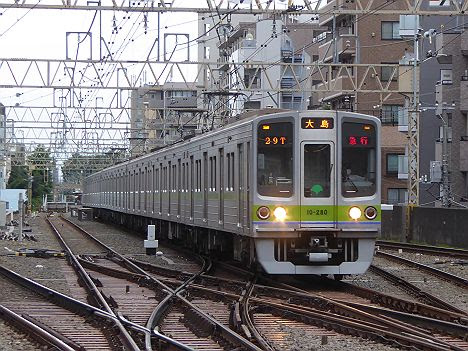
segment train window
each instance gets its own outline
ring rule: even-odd
[[[304,197],[308,198],[311,197],[330,197],[330,180],[331,174],[330,159],[331,149],[329,144],[308,144],[304,146],[304,173],[303,177],[304,183]]]
[[[345,197],[354,197],[369,196],[375,194],[376,190],[376,165],[377,161],[376,154],[376,132],[374,124],[353,122],[344,122],[342,126],[342,195]]]
[[[290,122],[273,122],[275,123],[261,124],[258,128],[258,138],[257,143],[258,147],[257,164],[257,172],[258,192],[260,195],[276,197],[291,197],[293,193],[293,124]]]

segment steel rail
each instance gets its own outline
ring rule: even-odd
[[[72,312],[81,315],[94,315],[110,322],[118,321],[120,320],[134,330],[141,333],[151,333],[152,331],[142,326],[136,324],[118,315],[117,316],[109,313],[96,307],[75,299],[45,286],[6,268],[0,265],[0,274],[11,280],[17,284],[43,296],[53,303],[63,307]],[[162,339],[167,342],[171,340],[163,335]],[[131,273],[135,275],[137,273]],[[157,331],[155,334],[158,335]]]
[[[413,335],[417,340],[430,339],[433,344],[441,344],[448,349],[459,350],[451,345],[427,334],[427,330],[422,330],[415,326],[440,331],[458,338],[463,338],[468,332],[468,327],[454,323],[431,319],[426,317],[359,304],[351,303],[351,308],[340,309],[338,304],[330,309],[339,314],[341,319],[347,319],[349,329],[358,321],[372,328],[385,326],[387,330],[398,330],[403,334],[409,336]],[[262,343],[262,335],[255,335],[256,328],[248,323],[249,318],[244,317],[247,312],[238,302],[251,295],[255,285],[251,284],[240,294],[231,293],[215,290],[202,285],[191,284],[187,289],[223,297],[235,302],[232,319],[235,325],[244,331],[245,335],[253,334],[263,349],[267,350],[271,349],[269,345]],[[327,306],[326,298],[319,297],[304,293],[265,286],[255,287],[264,290],[272,296],[280,295],[286,300],[295,301],[294,305],[289,303],[283,305],[287,307],[306,309],[315,313],[326,314],[330,317],[336,317],[336,314],[323,311]],[[130,280],[136,280],[141,279],[141,275],[103,267],[107,273],[125,277]],[[265,304],[273,303],[263,298],[249,297],[254,303],[261,302]],[[368,313],[356,313],[356,309],[363,310]],[[405,324],[395,323],[397,319]],[[316,309],[310,305],[317,306],[322,309]],[[211,277],[210,281],[217,278]],[[203,280],[207,277],[199,277]],[[379,318],[376,314],[382,314]],[[371,333],[368,329],[365,333]],[[272,305],[277,309],[277,305]],[[292,312],[297,313],[297,309]]]
[[[422,290],[413,284],[383,269],[371,264],[370,271],[382,277],[405,290],[418,299],[422,300],[431,305],[440,309],[444,309],[463,315],[467,316],[468,315],[465,311],[461,310],[446,302],[436,297],[429,293]]]
[[[353,334],[365,335],[374,339],[378,338],[385,343],[390,338],[396,342],[407,344],[411,350],[414,346],[432,350],[463,350],[442,340],[433,337],[429,334],[411,325],[402,326],[394,320],[372,317],[373,318],[363,320],[359,319],[348,312],[336,314],[319,309],[301,306],[293,305],[289,303],[279,303],[270,301],[264,298],[251,297],[252,302],[257,305],[263,305],[269,308],[266,312],[271,313],[270,307],[274,309],[279,313],[283,315],[286,313],[295,316],[300,320],[303,317],[311,318],[314,322],[312,324],[335,330],[342,333],[344,329]],[[241,296],[204,287],[193,285],[189,288],[199,290],[205,294],[209,293],[231,299],[237,301]],[[466,335],[468,328],[464,327],[463,335]],[[311,299],[311,295],[301,294],[305,297]],[[301,295],[300,293],[285,291],[289,293]],[[240,320],[239,315],[235,319]],[[395,330],[395,332],[388,332],[391,330]],[[240,313],[239,310],[235,313]]]
[[[191,282],[195,279],[196,275],[202,274],[203,272],[211,267],[211,264],[204,260],[201,270],[195,275],[189,277],[180,284],[175,290],[171,290],[169,295],[159,303],[153,311],[148,320],[146,326],[148,329],[153,330],[156,325],[158,325],[165,313],[176,298],[176,294],[180,291]],[[151,350],[151,338],[145,336],[145,346],[147,350]],[[145,277],[149,275],[145,271]]]
[[[413,326],[417,326],[432,330],[436,330],[458,338],[464,338],[468,333],[468,326],[454,322],[450,322],[410,313],[392,310],[385,308],[344,301],[339,301],[352,307],[366,311],[374,314],[378,314],[395,319],[399,320]],[[263,287],[270,292],[272,296],[280,296],[286,300],[289,300],[291,304],[311,306],[316,306],[322,303],[308,293],[304,293],[295,291],[269,287]],[[235,300],[239,299],[240,295],[233,293],[214,290],[203,285],[194,284],[190,287],[193,289],[215,294]],[[235,309],[234,316],[234,321],[237,325],[241,323],[239,308]],[[346,315],[345,311],[341,314]],[[263,299],[255,297],[254,299]]]
[[[468,250],[456,248],[451,248],[419,244],[399,242],[386,241],[382,240],[377,240],[376,244],[379,248],[388,249],[392,249],[396,250],[399,249],[403,249],[404,251],[425,253],[432,255],[440,255],[468,259]]]
[[[60,218],[73,226],[92,239],[97,243],[111,252],[117,257],[126,263],[126,268],[136,273],[144,275],[147,279],[165,287],[166,291],[176,298],[181,301],[190,308],[195,311],[208,323],[210,323],[216,326],[215,330],[221,333],[226,340],[231,340],[241,345],[245,350],[262,351],[258,347],[238,334],[234,332],[200,309],[192,304],[182,296],[183,289],[178,289],[174,290],[142,269],[137,265],[96,238],[80,226],[65,218],[61,217]],[[162,315],[159,310],[152,313],[158,316]],[[156,308],[157,310],[161,303]],[[144,345],[147,345],[146,340]]]
[[[58,217],[63,220],[64,220],[76,228],[98,244],[130,266],[125,268],[144,274],[142,275],[147,279],[147,275],[138,267],[129,261],[123,256],[87,232],[82,228],[62,217]],[[193,349],[174,339],[162,335],[161,333],[154,331],[150,328],[142,328],[141,330],[145,335],[145,346],[147,346],[147,342],[146,340],[151,338],[151,334],[170,344],[182,350],[189,351],[193,351]],[[116,316],[107,303],[107,302],[98,290],[99,295],[102,297],[104,304],[108,308],[108,312],[115,316],[119,325],[123,320],[122,315]],[[73,254],[64,241],[63,241],[64,245],[70,250],[70,256],[72,256],[78,265],[95,288],[97,290],[94,284],[78,260]],[[157,283],[162,288],[167,291],[172,290],[168,286],[158,280],[154,279],[153,282]],[[58,235],[60,235],[51,222],[49,222]],[[136,350],[140,350],[138,346],[135,344]],[[138,325],[130,322],[134,327]],[[125,333],[129,333],[124,328]],[[150,349],[151,351],[151,343],[149,343]],[[125,322],[130,323],[126,319]],[[61,240],[64,239],[60,236]]]
[[[440,340],[431,337],[427,334],[420,336],[415,333],[413,327],[413,333],[401,333],[398,329],[394,331],[390,328],[381,328],[378,324],[360,321],[351,318],[322,311],[315,311],[308,309],[294,306],[284,303],[279,304],[265,300],[253,300],[259,305],[264,305],[271,314],[273,309],[280,313],[288,312],[292,314],[307,318],[316,322],[313,324],[321,325],[326,328],[341,329],[357,331],[359,335],[363,334],[371,338],[380,340],[384,343],[391,339],[406,347],[411,350],[415,347],[420,347],[427,350],[453,350],[462,351],[463,349]]]
[[[78,260],[71,249],[66,243],[64,239],[52,222],[47,218],[47,221],[50,226],[58,239],[60,244],[64,250],[68,253],[67,257],[70,261],[71,266],[74,268],[78,275],[82,278],[85,283],[87,289],[102,307],[110,314],[116,317],[116,315],[108,304],[106,300],[87,273]],[[127,349],[131,350],[140,351],[138,346],[125,328],[117,318],[114,322],[119,331],[119,337],[122,343]]]
[[[413,315],[417,317],[418,315],[440,321],[445,321],[451,324],[459,324],[468,325],[468,319],[465,314],[453,312],[430,305],[420,303],[399,298],[373,290],[343,282],[326,279],[319,279],[337,289],[346,290],[352,294],[369,300],[374,303],[387,308],[385,311],[398,312]],[[317,296],[303,289],[287,284],[278,282],[262,276],[261,280],[266,284],[262,285],[257,282],[256,287],[263,289],[268,289],[272,292],[276,291],[281,292],[287,291],[296,292],[306,296]],[[155,266],[149,263],[136,260],[131,260],[145,270],[157,274],[174,278],[185,279],[190,273]],[[219,284],[227,284],[239,288],[245,283],[243,281],[230,279],[202,274],[204,275],[198,277],[198,284],[207,285],[204,283]],[[224,268],[245,275],[247,272],[239,268],[223,263]],[[333,301],[337,301],[349,305],[354,305],[351,302],[334,298],[329,299]],[[365,305],[361,305],[363,309]]]
[[[20,328],[22,332],[27,331],[29,336],[33,336],[35,340],[39,341],[42,344],[48,345],[51,347],[57,348],[64,351],[73,351],[78,350],[70,346],[65,342],[40,326],[34,323],[23,316],[17,314],[6,307],[0,304],[0,316],[9,321],[13,324]]]
[[[252,320],[249,312],[250,308],[249,302],[253,291],[255,286],[255,278],[249,282],[242,294],[239,300],[236,304],[237,309],[240,309],[241,315],[241,321],[244,322],[259,344],[263,349],[269,351],[273,351],[274,349],[270,344],[260,333],[256,327]]]
[[[468,280],[466,279],[451,273],[417,262],[398,256],[391,254],[382,252],[377,250],[376,255],[382,257],[392,260],[396,262],[401,263],[407,266],[411,266],[435,276],[451,283],[459,286],[467,290],[468,290]]]

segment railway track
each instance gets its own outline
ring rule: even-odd
[[[356,335],[385,344],[402,345],[407,348],[415,348],[441,350],[463,350],[468,348],[460,336],[467,333],[466,327],[458,323],[463,316],[412,302],[390,301],[388,296],[376,298],[373,291],[364,292],[359,290],[361,301],[357,298],[341,300],[344,296],[326,297],[301,291],[297,288],[285,286],[281,289],[272,285],[263,285],[247,280],[253,275],[237,268],[225,265],[219,269],[216,263],[197,274],[173,270],[132,259],[128,260],[142,270],[137,274],[136,270],[124,272],[129,282],[140,278],[144,275],[149,275],[165,284],[173,290],[178,298],[165,298],[154,312],[153,324],[147,326],[149,330],[156,325],[158,331],[194,349],[225,349],[233,347],[232,333],[218,335],[213,331],[221,325],[226,328],[233,328],[247,340],[257,345],[255,349],[287,349],[294,340],[288,340],[287,335],[294,335],[302,330],[315,337],[321,342],[332,336]],[[444,321],[417,315],[420,311],[429,315],[439,313],[443,315]],[[411,313],[382,308],[377,302],[387,306],[396,305],[400,310],[411,309]],[[107,269],[118,271],[122,265],[121,262]],[[149,341],[153,347],[158,347],[153,338]],[[365,300],[365,293],[373,296]],[[209,275],[213,270],[217,277]],[[102,274],[111,274],[110,270]],[[232,276],[242,278],[236,280]],[[226,270],[231,273],[223,274]],[[101,266],[98,262],[92,262]]]
[[[168,285],[153,275],[146,272],[125,257],[98,240],[79,226],[67,221],[69,227],[95,242],[101,249],[107,250],[105,257],[101,255],[86,255],[78,260],[80,265],[92,271],[91,276],[94,282],[98,284],[105,300],[124,323],[145,328],[146,332],[140,346],[147,349],[157,349],[162,341],[166,342],[175,347],[189,350],[193,349],[222,350],[237,348],[248,350],[261,350],[259,348],[227,327],[186,299],[181,293],[186,287],[198,275],[209,269],[209,262],[205,261],[198,273],[194,275],[187,273],[180,282],[171,281],[172,286]],[[148,297],[154,297],[158,303],[148,303]],[[134,299],[141,299],[143,295],[143,303],[135,303]],[[137,286],[130,285],[133,281]],[[137,296],[131,293],[137,291]],[[149,332],[156,329],[155,333]]]
[[[450,322],[382,308],[371,301],[371,297],[375,292],[355,287],[345,283],[330,281],[333,285],[328,294],[323,294],[328,297],[312,295],[308,292],[293,292],[294,287],[288,287],[281,289],[268,285],[254,284],[254,291],[256,295],[253,299],[252,319],[256,332],[252,331],[252,326],[244,325],[245,315],[242,306],[242,297],[248,289],[243,287],[243,281],[211,276],[205,274],[198,277],[188,289],[190,293],[190,299],[198,302],[203,301],[204,306],[214,305],[213,301],[222,306],[219,310],[227,325],[224,313],[229,305],[236,306],[231,312],[231,325],[251,339],[256,334],[261,334],[279,349],[284,349],[286,340],[277,335],[287,335],[286,330],[295,333],[307,331],[307,333],[320,339],[321,337],[342,334],[346,331],[352,335],[370,336],[371,332],[353,329],[363,320],[367,320],[373,314],[402,321],[408,325],[402,332],[408,333],[415,325],[433,332],[439,332],[438,341],[448,343],[442,347],[448,348],[452,346],[456,349],[468,349],[468,343],[463,341],[463,337],[468,332],[468,328],[457,323],[464,316],[448,312],[420,304],[402,301],[393,301],[393,304],[409,309],[414,313],[422,311],[432,315],[439,313]],[[303,306],[308,306],[320,311],[323,318],[323,311],[347,316],[352,315],[356,323],[353,328],[339,324],[334,325],[321,322],[319,318],[312,320],[308,309],[304,311]],[[159,275],[160,279],[167,279],[168,284],[179,275],[184,273],[164,269],[145,263],[137,262],[145,269]],[[271,349],[270,342],[256,340],[263,349]],[[335,284],[342,286],[348,286],[354,293],[348,291],[346,296]],[[363,317],[356,313],[356,308],[366,312]],[[301,316],[301,312],[307,316],[294,319],[291,315]],[[300,318],[308,318],[308,322],[304,323]],[[356,289],[362,297],[356,297]],[[388,329],[398,327],[391,324]],[[334,305],[333,299],[340,303]],[[383,322],[379,320],[379,328]],[[365,300],[365,293],[369,298]],[[272,314],[272,309],[277,312]],[[388,295],[382,298],[390,298]],[[266,324],[271,327],[265,328]]]
[[[400,263],[409,267],[413,267],[421,271],[423,271],[439,278],[445,280],[458,286],[463,289],[468,290],[468,279],[464,278],[448,272],[420,263],[395,255],[387,253],[380,251],[376,251],[376,256],[381,257]]]
[[[378,265],[373,264],[369,270],[393,283],[401,289],[412,295],[420,301],[436,307],[467,316],[466,304],[464,304],[460,301],[457,306],[453,301],[453,296],[466,296],[468,288],[468,281],[461,277],[455,275],[405,258],[390,254],[381,252],[377,252]]]
[[[405,251],[423,253],[432,255],[436,255],[447,256],[465,259],[468,259],[468,250],[462,249],[452,248],[448,248],[435,246],[407,243],[397,242],[378,240],[376,242],[376,246],[381,249],[396,250],[400,249]]]
[[[0,314],[6,319],[23,330],[29,332],[39,343],[65,350],[123,350],[124,348],[113,331],[111,318],[100,310],[92,306],[64,295],[37,283],[0,265],[0,274],[4,280],[8,278],[8,282],[2,281],[2,287],[6,288],[10,286],[9,290],[24,298],[20,300],[11,298],[3,298],[0,310]]]

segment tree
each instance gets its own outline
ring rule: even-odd
[[[8,189],[27,189],[28,185],[28,176],[27,167],[25,166],[12,166],[12,167],[8,181],[7,186]]]
[[[28,158],[28,163],[32,172],[32,206],[33,210],[37,210],[41,207],[43,196],[51,193],[53,188],[52,179],[53,178],[49,173],[55,168],[53,159],[50,156],[50,151],[41,145],[38,145],[31,155]]]
[[[124,160],[126,155],[122,152],[111,151],[101,154],[91,155],[91,156],[75,153],[68,159],[64,163],[62,167],[62,175],[64,183],[79,183],[86,177],[99,170],[113,165]]]

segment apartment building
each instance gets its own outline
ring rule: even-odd
[[[159,148],[172,143],[182,138],[187,135],[195,132],[199,125],[199,118],[197,118],[204,110],[197,107],[197,90],[195,83],[173,82],[164,84],[161,89],[156,90],[154,86],[144,86],[138,89],[132,91],[131,100],[131,115],[130,152],[132,157],[138,156],[154,149]]]
[[[460,204],[467,207],[468,199],[468,124],[467,120],[468,106],[468,26],[463,24],[463,19],[459,18],[456,23],[452,25],[453,29],[440,30],[436,38],[435,47],[437,55],[438,70],[434,70],[438,76],[435,91],[436,108],[435,113],[439,120],[439,128],[435,148],[435,160],[443,162],[444,125],[447,129],[447,156],[451,194],[452,205]],[[437,195],[442,196],[442,189],[436,189]]]
[[[332,84],[336,87],[335,91],[320,91],[321,84],[316,85],[317,92],[313,92],[311,98],[316,106],[327,107],[333,109],[346,110],[374,115],[382,119],[382,202],[392,204],[405,203],[407,199],[407,186],[408,172],[406,151],[407,141],[407,121],[404,96],[397,94],[365,93],[361,92],[352,94],[346,93],[341,90],[352,90],[352,85],[349,77],[360,82],[365,77],[364,84],[369,89],[379,89],[377,76],[383,84],[389,83],[391,88],[396,88],[398,84],[398,74],[391,68],[383,67],[377,72],[365,75],[366,68],[362,67],[356,70],[331,72]],[[345,14],[320,16],[320,25],[327,28],[326,34],[320,35],[317,61],[324,63],[398,64],[404,55],[413,52],[412,41],[404,40],[400,35],[400,17],[396,15],[382,15],[360,16]],[[343,0],[334,0],[328,2],[322,12],[336,8],[348,8],[353,9],[357,6],[355,2]],[[398,9],[399,2],[390,2],[382,1],[381,5],[388,9]]]
[[[314,38],[324,30],[318,26],[317,20],[309,18],[303,21],[285,16],[277,18],[242,15],[243,16],[232,16],[230,23],[221,25],[218,33],[222,33],[215,40],[203,39],[199,47],[199,61],[219,62],[215,75],[211,72],[207,72],[204,79],[198,83],[205,89],[211,92],[210,99],[214,102],[212,110],[222,116],[234,116],[246,111],[263,108],[307,109],[310,93],[300,90],[297,83],[307,79],[308,73],[305,66],[300,64],[310,64],[314,58],[318,57],[318,51]],[[198,29],[206,32],[210,27],[202,23]],[[251,65],[233,65],[232,63],[251,63]],[[270,65],[260,66],[265,63],[279,63]],[[286,65],[290,63],[299,65]],[[292,90],[287,92],[283,91],[288,89]]]

